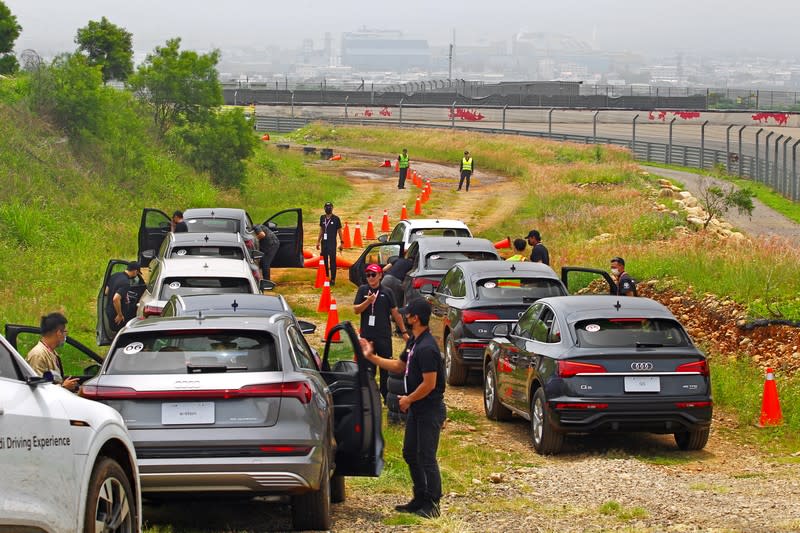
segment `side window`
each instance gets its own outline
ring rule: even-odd
[[[250,232],[254,225],[250,216],[249,213],[245,212],[246,230]]]
[[[14,361],[14,359],[10,351],[2,344],[0,344],[0,378],[16,380],[22,380],[22,377]]]
[[[403,235],[405,228],[405,224],[398,224],[394,229],[391,234],[388,240],[391,241],[398,242],[403,240]]]
[[[149,292],[154,295],[155,283],[159,276],[161,264],[158,261],[153,269],[150,273],[148,281],[146,287]]]
[[[168,236],[167,238],[163,239],[162,244],[160,245],[158,254],[156,257],[162,258],[167,256],[167,250],[171,243],[171,238]]]
[[[534,304],[522,315],[514,329],[513,334],[525,338],[531,338],[531,332],[533,327],[533,323],[538,316],[542,308],[542,304]]]
[[[313,355],[302,334],[293,326],[289,327],[287,332],[290,340],[295,361],[299,368],[310,370],[318,370]]]
[[[437,292],[443,295],[449,296],[453,294],[452,293],[450,288],[454,277],[456,273],[456,270],[451,270],[445,275],[436,291]]]
[[[451,289],[453,296],[457,297],[462,298],[466,296],[466,292],[465,279],[463,273],[459,268],[455,270],[456,275],[453,281],[453,285]]]
[[[550,308],[545,307],[539,318],[533,322],[532,337],[534,340],[542,342],[549,342],[549,336],[550,330],[555,318],[553,312]]]

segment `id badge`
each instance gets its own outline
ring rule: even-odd
[[[323,240],[327,240],[328,239],[328,235],[327,233],[323,233]]]
[[[368,319],[368,326],[373,327],[375,326],[375,315],[370,315]]]

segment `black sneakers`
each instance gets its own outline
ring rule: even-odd
[[[424,518],[436,518],[440,516],[440,511],[439,504],[435,502],[430,501],[426,501],[422,507],[412,512],[417,515]]]
[[[415,498],[405,504],[395,505],[394,509],[399,512],[410,513],[415,513],[424,507],[424,502]]]

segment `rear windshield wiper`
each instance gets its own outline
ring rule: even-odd
[[[187,364],[186,366],[188,373],[224,373],[230,371],[245,371],[249,368],[245,366],[237,366],[215,365],[197,365]]]
[[[640,342],[636,341],[636,347],[639,348],[651,348],[662,347],[665,345],[661,343],[648,343]]]

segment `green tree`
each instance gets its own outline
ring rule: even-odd
[[[112,79],[126,81],[133,71],[133,61],[132,34],[123,28],[111,23],[106,17],[102,17],[100,21],[90,21],[86,27],[78,29],[75,41],[79,50],[87,54],[89,65],[101,65],[104,83]]]
[[[736,208],[739,214],[746,214],[751,217],[754,207],[752,199],[755,195],[747,188],[738,188],[733,185],[723,188],[723,186],[712,181],[704,176],[699,185],[699,193],[698,198],[700,203],[707,213],[704,222],[705,229],[715,217],[718,221],[730,208]]]
[[[15,73],[18,69],[18,63],[13,53],[14,44],[23,28],[18,23],[16,18],[2,0],[0,0],[0,75]]]
[[[145,61],[130,79],[131,85],[136,94],[151,106],[155,124],[163,136],[173,125],[188,122],[200,122],[210,113],[212,108],[219,106],[223,103],[221,86],[216,68],[220,55],[218,49],[204,55],[193,51],[180,50],[180,38],[174,38],[167,41],[165,46],[156,48],[154,53],[148,55]]]

